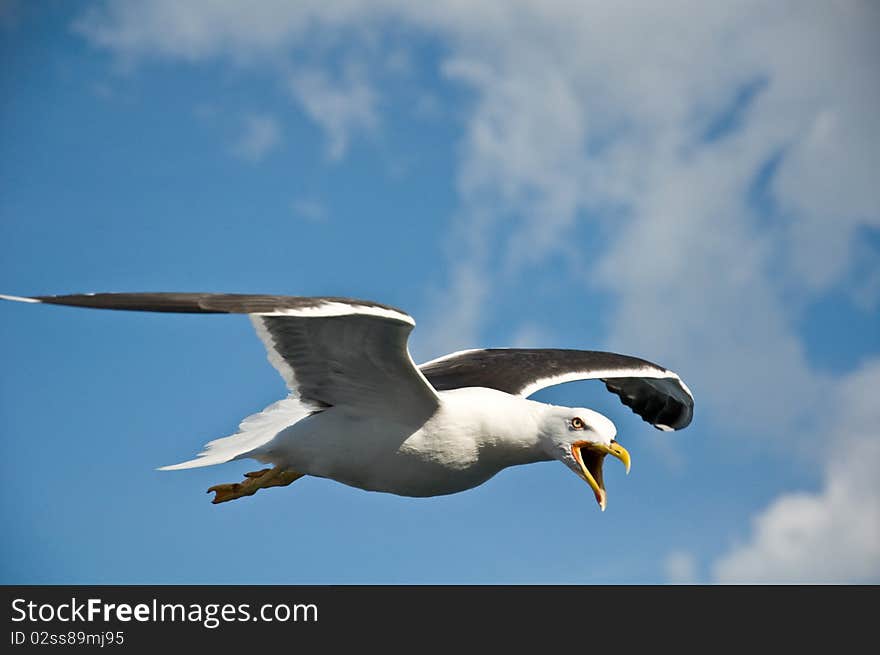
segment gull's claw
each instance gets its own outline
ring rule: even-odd
[[[214,492],[215,496],[212,500],[213,505],[224,502],[255,494],[259,489],[277,486],[287,486],[304,475],[294,471],[280,467],[275,468],[245,473],[245,480],[239,483],[230,483],[214,485],[207,490],[208,493]]]

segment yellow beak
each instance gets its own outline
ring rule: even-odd
[[[606,455],[610,454],[618,459],[623,463],[628,475],[631,465],[630,453],[622,446],[613,440],[610,445],[599,444],[586,441],[582,441],[572,444],[572,454],[580,466],[583,477],[592,489],[601,510],[605,510],[607,502],[607,496],[604,486],[602,465]]]

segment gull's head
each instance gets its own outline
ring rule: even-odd
[[[590,486],[601,509],[605,510],[607,495],[604,487],[603,472],[603,465],[605,457],[610,454],[620,460],[624,465],[628,474],[630,467],[630,456],[626,449],[615,441],[616,428],[608,418],[590,409],[550,406],[543,416],[541,428],[541,433],[545,448],[550,456],[561,461]]]

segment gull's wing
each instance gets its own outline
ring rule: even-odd
[[[608,352],[554,349],[512,349],[477,349],[457,352],[422,364],[420,369],[432,386],[439,391],[474,386],[491,388],[526,397],[543,388],[567,382],[588,379],[601,379],[609,390],[620,397],[622,402],[645,420],[661,430],[674,430],[684,428],[692,421],[694,401],[689,389],[674,372],[642,359]]]
[[[21,297],[0,295],[4,300],[106,309],[184,313],[219,313],[248,314],[267,350],[269,360],[285,380],[293,396],[315,409],[344,405],[362,413],[386,415],[419,424],[432,415],[439,404],[437,394],[412,361],[407,348],[408,337],[415,324],[414,320],[401,310],[383,304],[345,298],[230,294],[177,293],[104,293],[56,296]]]

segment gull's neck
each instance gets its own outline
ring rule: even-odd
[[[537,462],[553,459],[546,451],[541,435],[542,421],[547,405],[491,389],[474,387],[441,392],[445,405],[455,412],[461,412],[468,418],[461,422],[460,428],[470,431],[468,437],[473,439],[482,459],[492,459],[497,465],[508,466]]]

